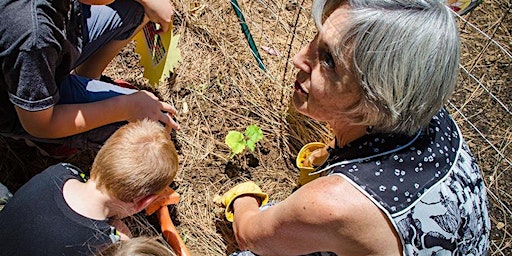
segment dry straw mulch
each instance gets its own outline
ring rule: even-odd
[[[184,59],[170,80],[154,89],[160,97],[174,104],[179,112],[176,118],[183,128],[174,134],[180,157],[180,171],[176,180],[172,185],[182,197],[179,205],[170,207],[175,223],[185,239],[188,247],[194,255],[227,255],[238,249],[230,225],[223,217],[223,209],[213,203],[213,198],[242,181],[255,180],[273,200],[284,200],[293,190],[298,171],[294,165],[295,155],[303,144],[313,141],[327,141],[330,137],[328,128],[322,124],[295,113],[290,105],[291,88],[295,75],[292,56],[314,36],[315,28],[310,18],[310,1],[276,0],[238,1],[265,65],[266,72],[259,68],[252,54],[234,11],[229,1],[187,1],[175,0],[176,11],[174,33],[181,36],[179,45]],[[491,255],[511,255],[512,230],[509,224],[512,220],[511,203],[512,132],[512,90],[510,86],[512,78],[511,56],[512,40],[511,3],[504,0],[487,0],[484,4],[463,18],[480,30],[460,19],[463,42],[463,65],[468,72],[462,72],[459,86],[449,106],[461,128],[474,154],[479,160],[489,191],[492,221]],[[0,146],[6,155],[0,163],[0,170],[13,178],[12,170],[24,170],[13,174],[20,177],[11,187],[18,187],[22,181],[52,163],[16,146],[16,142],[1,139]],[[257,124],[264,131],[264,138],[253,152],[247,152],[233,159],[228,158],[229,149],[224,143],[224,138],[229,130],[243,131],[249,124]],[[149,90],[138,63],[138,56],[133,52],[134,44],[125,48],[108,68],[107,73],[116,78],[122,78]],[[153,219],[140,215],[131,220],[136,234],[156,233]],[[68,160],[86,170],[90,165],[93,155],[86,152]],[[505,51],[492,43],[489,37],[503,47]],[[268,53],[262,47],[274,50],[276,55]]]

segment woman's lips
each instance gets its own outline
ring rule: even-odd
[[[307,92],[302,88],[301,84],[297,81],[295,81],[294,87],[296,91],[299,91],[305,94],[307,94]]]

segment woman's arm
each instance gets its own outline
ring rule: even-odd
[[[235,236],[241,249],[248,249],[259,255],[300,255],[322,251],[330,251],[342,255],[400,255],[400,241],[392,226],[387,220],[385,215],[365,196],[340,176],[328,176],[319,178],[303,186],[283,201],[262,211],[259,210],[256,199],[248,196],[237,198],[234,204],[234,221],[233,225]]]
[[[259,255],[300,255],[320,251],[333,250],[333,240],[339,240],[336,226],[343,222],[329,212],[335,210],[330,208],[334,198],[325,196],[326,192],[318,189],[319,186],[325,188],[326,183],[317,179],[298,190],[285,200],[263,211],[259,210],[257,202],[255,198],[248,196],[237,198],[234,203],[234,219],[233,226],[236,239],[241,249],[248,249]]]

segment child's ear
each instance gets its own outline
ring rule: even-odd
[[[137,198],[134,201],[137,213],[138,212],[139,212],[146,208],[149,204],[153,202],[158,196],[157,194],[151,194],[153,195],[144,196]]]

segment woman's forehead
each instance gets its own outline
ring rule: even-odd
[[[348,22],[350,14],[350,7],[347,5],[341,5],[332,12],[327,18],[324,22],[322,26],[324,27],[328,26],[329,27],[337,27],[342,26]]]
[[[342,5],[333,11],[325,21],[322,26],[319,30],[319,36],[321,40],[330,45],[336,43],[339,39],[348,24],[349,18],[349,7],[346,5]]]

